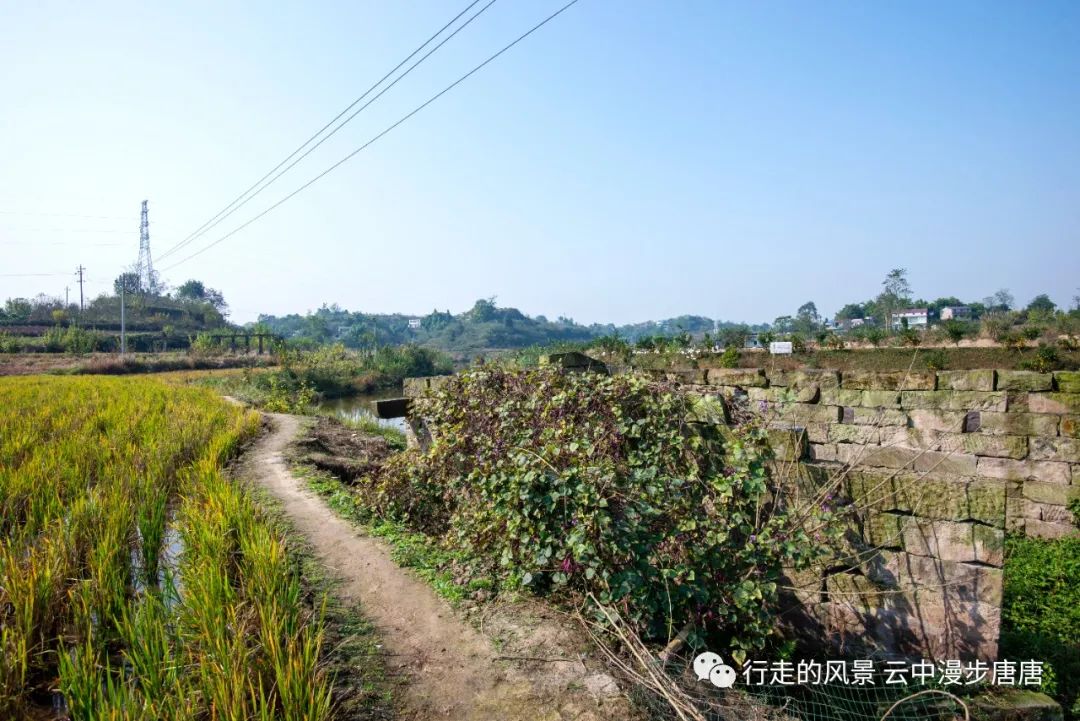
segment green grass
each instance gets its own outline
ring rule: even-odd
[[[350,418],[343,418],[339,419],[342,423],[350,428],[369,435],[374,435],[384,438],[393,450],[404,450],[407,445],[405,433],[395,428],[381,424],[373,418],[361,417],[356,419]]]
[[[225,474],[222,466],[259,427],[259,416],[227,404],[208,390],[170,385],[149,378],[19,377],[0,381],[0,718],[24,718],[44,692],[60,688],[72,719],[181,720],[204,718],[226,721],[269,719],[316,721],[330,717],[330,686],[321,662],[324,646],[323,616],[318,598],[306,598],[288,556],[287,543],[251,497]],[[183,545],[177,566],[162,553],[169,528]]]
[[[490,580],[482,579],[463,585],[456,582],[452,569],[466,560],[462,555],[442,548],[433,540],[424,534],[408,530],[403,524],[373,517],[344,483],[335,477],[308,466],[298,465],[293,470],[305,479],[306,485],[320,496],[335,513],[370,535],[383,539],[390,546],[392,559],[400,566],[409,568],[431,585],[439,596],[453,603],[458,603],[474,591],[494,587]]]

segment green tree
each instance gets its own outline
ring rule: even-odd
[[[866,317],[866,310],[863,304],[855,303],[849,303],[841,308],[836,314],[835,318],[838,322],[843,321]]]
[[[1049,297],[1047,294],[1039,294],[1028,304],[1027,309],[1029,311],[1038,311],[1047,314],[1053,313],[1057,306]]]
[[[8,319],[14,321],[24,322],[29,320],[33,309],[32,302],[25,298],[10,298],[5,301],[4,316]]]
[[[821,327],[821,319],[815,304],[813,301],[808,301],[798,308],[795,319],[795,329],[800,333],[807,335],[812,335]]]
[[[141,291],[140,279],[137,272],[127,271],[119,275],[114,281],[114,293],[118,296],[123,293],[130,296],[137,294]]]
[[[911,291],[910,285],[907,276],[907,270],[903,268],[893,268],[886,276],[882,284],[883,290],[875,302],[878,309],[881,314],[883,326],[888,332],[892,330],[892,314],[897,310],[909,304]]]

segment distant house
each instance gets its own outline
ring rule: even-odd
[[[872,319],[864,318],[848,318],[836,322],[836,327],[837,327],[843,330],[849,330],[863,326],[868,324],[872,324]]]
[[[928,324],[929,313],[927,308],[912,308],[896,311],[891,314],[891,324],[894,329],[898,329],[904,327],[906,320],[906,326],[910,328],[925,328]]]
[[[947,306],[941,308],[940,315],[941,320],[948,320],[952,319],[961,320],[969,320],[972,316],[972,309],[967,306]]]
[[[418,318],[408,319],[408,327],[411,329],[417,329],[421,328],[422,321]]]

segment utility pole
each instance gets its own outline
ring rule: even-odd
[[[121,295],[120,314],[121,330],[120,334],[121,346],[121,356],[126,355],[126,320],[125,313],[126,287],[126,282],[121,282]]]
[[[84,298],[83,289],[84,279],[83,275],[84,275],[85,268],[80,264],[77,269],[78,281],[80,288],[80,314],[84,309]]]
[[[69,307],[70,303],[69,298],[69,290],[70,290],[69,286],[65,286],[65,308]]]

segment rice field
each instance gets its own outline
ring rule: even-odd
[[[323,635],[321,614],[305,601],[297,569],[287,553],[284,537],[245,490],[226,477],[221,466],[258,427],[258,415],[229,405],[210,391],[142,378],[65,377],[0,377],[0,719],[53,718],[93,721],[171,719],[319,721],[330,717],[330,684],[319,666]]]

